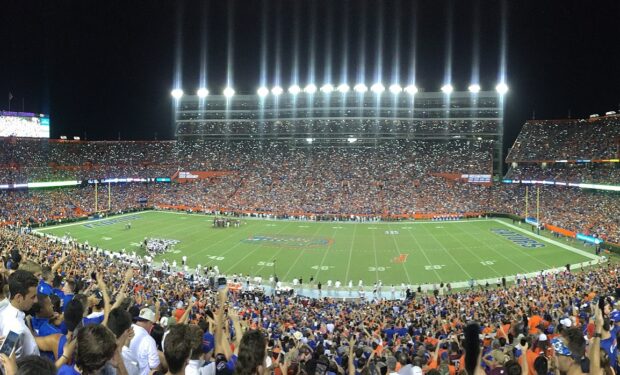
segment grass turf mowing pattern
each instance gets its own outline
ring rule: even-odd
[[[148,237],[179,240],[174,253],[168,253],[158,257],[181,264],[181,257],[186,254],[191,270],[197,265],[218,265],[220,271],[228,274],[240,273],[267,278],[274,272],[273,261],[276,260],[276,271],[282,281],[289,282],[301,276],[306,284],[312,275],[315,281],[340,280],[344,286],[352,279],[355,286],[361,278],[367,286],[380,279],[386,285],[450,282],[499,277],[542,270],[590,260],[583,256],[543,241],[545,247],[527,248],[491,231],[495,229],[509,230],[517,234],[524,234],[492,220],[448,222],[349,223],[260,220],[243,220],[240,228],[213,229],[211,216],[149,211],[135,214],[131,229],[125,229],[128,216],[42,228],[38,231],[61,237],[67,234],[83,242],[106,249],[118,251],[123,248],[143,254],[143,250],[135,246]],[[114,224],[102,225],[111,219]],[[571,242],[572,247],[582,248]]]

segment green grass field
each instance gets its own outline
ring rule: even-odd
[[[301,277],[307,282],[312,275],[315,281],[340,280],[344,286],[351,279],[355,286],[360,279],[368,286],[380,279],[386,285],[434,283],[489,279],[532,272],[594,260],[592,250],[581,247],[577,244],[535,235],[526,226],[512,225],[510,221],[492,219],[451,222],[341,223],[335,222],[309,222],[244,219],[240,228],[217,229],[212,227],[213,216],[168,212],[146,211],[146,212],[43,228],[37,231],[60,237],[67,235],[105,249],[118,251],[123,248],[145,254],[138,244],[146,237],[171,239],[180,241],[171,252],[159,257],[181,264],[181,256],[186,255],[191,269],[197,265],[217,265],[225,274],[240,273],[267,278],[274,272],[273,260],[277,260],[276,271],[281,280],[286,282]],[[126,221],[131,221],[132,229],[125,229]]]

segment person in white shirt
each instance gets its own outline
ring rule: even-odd
[[[116,308],[110,311],[109,318],[107,325],[110,330],[115,334],[117,341],[123,338],[126,338],[126,342],[120,343],[118,344],[122,345],[121,354],[122,360],[128,375],[139,375],[140,373],[137,360],[129,348],[129,343],[134,336],[134,333],[131,322],[131,314],[125,310],[118,308]]]
[[[0,311],[0,336],[7,337],[10,331],[16,332],[19,336],[15,349],[15,356],[18,359],[31,355],[40,355],[39,349],[31,332],[25,324],[25,311],[29,311],[37,300],[37,287],[39,282],[37,278],[30,272],[22,270],[17,270],[9,276],[8,281],[10,297],[8,305]]]
[[[143,308],[136,320],[135,324],[132,325],[134,332],[134,337],[131,341],[129,347],[130,350],[137,361],[140,375],[148,375],[153,370],[159,369],[160,365],[160,361],[155,340],[151,337],[149,333],[152,328],[155,321],[155,314],[150,308]]]

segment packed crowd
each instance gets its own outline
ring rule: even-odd
[[[525,123],[507,158],[507,162],[532,161],[561,160],[618,159],[620,154],[620,116],[608,116],[591,120],[566,120],[558,121],[532,120]]]
[[[563,182],[582,183],[615,184],[620,184],[620,163],[577,164],[557,163],[552,163],[543,168],[539,165],[523,164],[510,168],[505,177],[506,179],[533,180],[542,180]]]
[[[375,147],[293,147],[285,142],[236,141],[127,142],[59,143],[49,143],[48,152],[54,163],[78,165],[86,160],[93,160],[92,153],[106,154],[100,158],[107,163],[118,163],[116,172],[105,177],[129,177],[133,166],[166,170],[168,176],[177,168],[193,171],[231,171],[229,175],[183,184],[142,183],[99,185],[96,198],[94,185],[56,190],[0,191],[0,222],[45,222],[53,219],[78,217],[104,210],[115,212],[145,207],[182,205],[205,210],[266,212],[280,214],[309,213],[323,215],[408,215],[416,213],[500,212],[524,215],[524,189],[518,186],[484,185],[453,181],[463,174],[490,174],[492,161],[491,143],[487,141],[383,141]],[[620,233],[617,214],[620,201],[615,193],[599,194],[572,188],[546,187],[542,190],[541,221],[574,231],[596,234],[612,242],[620,243]],[[553,165],[539,171],[534,166],[519,166],[511,169],[508,176],[537,178],[546,176],[593,182],[611,182],[617,174],[613,164],[589,166]],[[16,160],[37,148],[31,145],[42,141],[25,141],[25,148],[5,140],[19,152],[11,157]],[[95,173],[96,169],[83,169],[76,173]]]
[[[136,375],[175,374],[299,375],[373,375],[538,374],[615,374],[618,369],[616,342],[620,326],[619,295],[620,267],[610,262],[579,273],[567,271],[519,279],[515,285],[498,284],[497,289],[476,288],[439,295],[410,291],[406,300],[342,301],[228,292],[226,288],[217,291],[209,288],[207,279],[200,275],[185,275],[144,265],[142,259],[111,255],[73,243],[0,229],[0,340],[8,342],[6,353],[0,355],[3,374],[71,375],[118,374]]]
[[[249,134],[253,135],[268,134],[272,136],[283,136],[320,134],[322,136],[333,136],[340,135],[346,137],[350,134],[374,134],[386,136],[413,134],[453,134],[458,135],[487,133],[494,134],[499,131],[499,122],[492,120],[466,120],[454,121],[429,119],[425,120],[403,121],[396,119],[375,120],[371,117],[393,117],[392,112],[380,113],[370,109],[365,109],[364,116],[371,119],[361,120],[357,118],[338,120],[315,119],[293,120],[279,120],[278,118],[270,120],[240,121],[202,121],[198,119],[180,124],[177,130],[177,135],[232,135]],[[309,113],[294,113],[301,118],[313,117]],[[348,116],[359,117],[360,113],[351,110]],[[402,116],[411,116],[410,111]],[[223,111],[222,118],[226,115]]]

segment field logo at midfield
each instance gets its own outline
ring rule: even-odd
[[[530,238],[512,231],[504,229],[497,228],[493,228],[490,230],[494,233],[504,237],[509,240],[523,247],[530,248],[536,248],[545,247],[545,244],[542,243]]]
[[[322,237],[311,236],[289,235],[254,234],[241,242],[256,244],[269,244],[273,246],[283,247],[304,248],[308,248],[325,247],[333,244],[333,239]]]
[[[392,263],[401,264],[406,262],[408,255],[409,254],[400,254],[399,256],[395,257],[392,259]]]
[[[83,224],[83,227],[90,228],[113,225],[116,224],[126,222],[130,222],[137,219],[141,219],[143,217],[140,215],[128,215],[130,216],[125,216],[109,219],[96,221],[85,224]]]

